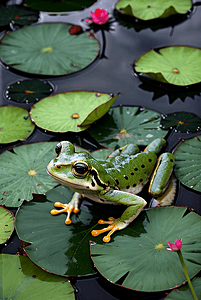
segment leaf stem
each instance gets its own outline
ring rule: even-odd
[[[188,282],[188,284],[190,288],[192,294],[195,300],[199,300],[198,299],[194,290],[193,286],[189,277],[185,263],[180,249],[179,251],[178,249],[177,253],[179,257],[184,273],[186,278]]]

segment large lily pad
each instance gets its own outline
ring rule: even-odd
[[[20,140],[25,140],[31,135],[35,128],[35,126],[30,120],[28,111],[22,108],[18,107],[6,106],[2,106],[4,107],[0,107],[0,143],[4,144],[14,142]]]
[[[18,102],[24,102],[28,103],[37,101],[49,95],[53,90],[50,84],[46,82],[35,79],[31,80],[29,80],[19,81],[7,87],[7,94],[6,96],[8,100],[10,100]]]
[[[103,116],[109,109],[116,99],[118,95],[113,97],[109,94],[97,93],[98,92],[80,91],[76,92],[72,91],[74,92],[69,92],[58,94],[45,98],[34,105],[31,110],[30,114],[33,122],[38,126],[44,129],[55,132],[64,132],[71,131],[75,132],[82,131],[88,128],[90,124]]]
[[[32,199],[32,193],[42,194],[56,185],[56,182],[47,174],[46,169],[47,165],[54,155],[54,150],[57,143],[46,142],[40,143],[25,145],[14,148],[12,152],[7,150],[2,154],[0,156],[0,204],[5,205],[9,207],[17,207],[21,205],[23,201],[23,199],[30,200]]]
[[[194,276],[201,268],[201,255],[200,251],[201,241],[201,217],[193,212],[186,214],[188,208],[180,207],[162,207],[150,209],[144,212],[124,230],[117,233],[118,236],[114,237],[114,241],[105,245],[97,244],[91,246],[91,255],[96,267],[103,276],[114,283],[121,280],[123,286],[132,289],[142,291],[160,291],[176,287],[182,284],[186,279],[180,262],[176,252],[167,251],[168,242],[174,243],[176,239],[182,238],[182,251],[185,263],[190,277]]]
[[[96,58],[99,51],[99,45],[96,39],[90,37],[86,32],[78,35],[70,35],[69,32],[71,25],[65,24],[52,24],[41,24],[22,28],[6,34],[1,41],[0,50],[0,56],[5,63],[19,70],[31,73],[50,75],[61,75],[71,73],[82,69],[89,65]]]
[[[8,240],[14,229],[14,216],[12,212],[10,211],[9,211],[3,207],[0,207],[0,244],[2,244],[6,242]]]
[[[31,262],[27,257],[14,255],[0,254],[0,280],[1,284],[0,295],[0,299],[25,300],[29,299],[36,300],[49,300],[53,299],[64,300],[62,299],[75,300],[74,290],[69,282],[67,278],[50,274],[40,269]]]
[[[123,107],[122,106],[115,108],[111,108],[108,113],[102,118],[90,127],[90,134],[101,144],[107,147],[112,149],[123,146],[129,143],[135,143],[139,145],[148,145],[152,141],[158,137],[164,137],[167,133],[167,131],[163,131],[160,127],[161,114],[153,111],[147,110],[142,110],[138,107]]]
[[[201,81],[201,75],[200,71],[201,65],[201,50],[197,48],[186,46],[172,46],[164,48],[157,50],[157,51],[153,49],[139,57],[135,62],[135,68],[136,72],[145,74],[159,81],[176,85],[180,86],[184,86],[191,85],[197,83]]]
[[[193,299],[193,297],[190,289],[188,285],[185,286],[178,289],[173,290],[165,299],[166,300],[186,300]],[[195,278],[192,280],[192,284],[197,297],[198,297],[199,300],[201,297],[201,278],[199,277],[200,278]]]
[[[197,136],[188,140],[186,140],[178,147],[174,153],[175,157],[175,167],[174,171],[177,178],[186,186],[194,190],[201,192],[201,171],[200,173],[201,167],[201,136]]]
[[[121,13],[137,17],[138,18],[144,20],[149,20],[157,18],[166,18],[170,16],[170,15],[179,14],[185,14],[191,9],[192,5],[192,1],[190,0],[177,0],[179,1],[169,0],[164,1],[158,0],[151,1],[149,0],[140,0],[142,1],[134,0],[120,0],[116,5],[116,9],[120,11]]]
[[[98,220],[102,218],[107,218],[111,216],[117,217],[121,215],[120,207],[116,206],[114,212],[114,205],[107,205],[107,210],[105,205],[90,202],[83,200],[80,206],[80,212],[77,214],[72,214],[71,218],[72,222],[69,226],[65,225],[66,214],[61,214],[53,217],[50,212],[54,207],[54,203],[57,202],[68,203],[72,197],[73,191],[65,187],[61,186],[51,190],[46,193],[46,198],[36,201],[35,200],[23,203],[16,216],[16,222],[15,224],[18,235],[21,240],[31,243],[31,245],[25,247],[25,252],[35,264],[46,270],[56,274],[73,276],[84,275],[95,273],[89,252],[89,241],[93,238],[91,232],[95,227],[100,229],[102,225],[97,225]],[[95,240],[101,242],[102,237],[96,237]]]

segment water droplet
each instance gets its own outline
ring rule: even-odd
[[[7,86],[7,89],[10,89],[10,86]]]
[[[99,93],[94,94],[97,96],[95,97],[100,97],[102,95]]]
[[[73,113],[75,114],[71,115],[71,118],[74,119],[78,119],[79,118],[79,114],[77,113]]]
[[[17,81],[17,84],[20,84],[20,81]]]

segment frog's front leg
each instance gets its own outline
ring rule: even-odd
[[[76,192],[75,192],[71,200],[68,204],[64,204],[59,202],[55,202],[54,207],[63,208],[59,210],[55,209],[51,210],[50,214],[51,213],[53,215],[57,215],[61,213],[67,213],[67,218],[66,216],[65,224],[67,225],[71,224],[71,221],[70,216],[72,212],[77,213],[79,212],[79,210],[78,206],[80,201],[82,197],[82,195]]]
[[[100,193],[100,198],[106,200],[121,204],[128,205],[128,206],[120,218],[115,219],[111,216],[108,221],[99,220],[98,224],[109,224],[109,226],[101,230],[94,230],[90,233],[94,236],[97,236],[102,233],[109,231],[109,232],[103,239],[104,242],[109,242],[111,238],[110,237],[115,231],[124,229],[126,227],[135,219],[146,205],[147,203],[144,199],[136,195],[130,193],[117,190],[109,190],[108,192],[104,193],[105,192]]]

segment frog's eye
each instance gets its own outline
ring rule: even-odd
[[[87,164],[86,164],[82,162],[78,162],[74,163],[74,164],[72,168],[72,172],[75,177],[80,178],[84,178],[87,174],[89,169]]]
[[[61,151],[62,147],[61,143],[57,144],[57,145],[55,149],[55,151],[56,153],[58,157]]]

